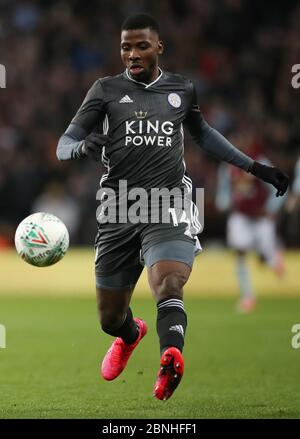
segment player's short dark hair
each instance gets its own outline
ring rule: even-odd
[[[121,27],[121,30],[129,30],[142,29],[149,28],[154,31],[159,35],[159,26],[157,22],[151,15],[145,14],[136,14],[128,17],[123,23]]]

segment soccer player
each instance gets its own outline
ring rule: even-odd
[[[291,191],[289,195],[289,198],[287,202],[287,210],[290,212],[296,209],[300,204],[300,156],[299,156],[297,161],[296,162],[294,170],[294,175],[293,182],[291,186]]]
[[[300,155],[296,162],[294,169],[293,181],[289,193],[288,198],[285,204],[285,209],[288,214],[287,228],[289,233],[288,234],[288,240],[294,245],[299,243],[300,217]]]
[[[278,245],[276,230],[276,215],[283,202],[283,198],[275,198],[274,188],[260,180],[238,168],[222,163],[218,169],[217,182],[216,205],[219,210],[230,212],[227,223],[227,244],[236,252],[236,273],[239,285],[240,297],[238,304],[238,312],[251,313],[256,307],[256,296],[251,281],[246,258],[248,252],[252,250],[256,252],[262,262],[266,264],[280,277],[284,274],[284,267],[282,253]],[[270,165],[269,161],[260,150],[255,143],[242,146],[243,150],[254,159],[266,165]]]
[[[299,197],[300,195],[300,155],[296,163],[295,168],[293,184],[292,188],[292,192],[294,195]]]
[[[101,372],[104,379],[112,380],[118,377],[125,367],[133,351],[147,332],[147,325],[142,319],[133,317],[130,302],[135,285],[143,269],[143,263],[147,266],[149,285],[157,304],[157,330],[160,346],[161,359],[154,389],[154,396],[162,401],[168,399],[179,384],[184,371],[184,360],[182,354],[187,323],[183,299],[183,288],[190,275],[195,254],[199,249],[197,238],[199,227],[193,206],[177,216],[177,209],[170,207],[169,222],[142,222],[126,221],[123,217],[116,221],[103,221],[105,211],[115,202],[124,205],[124,196],[119,189],[120,181],[126,181],[128,194],[131,189],[143,190],[149,195],[152,188],[161,188],[191,191],[192,183],[185,173],[183,134],[183,126],[188,129],[197,144],[220,160],[228,162],[274,185],[278,195],[283,195],[288,185],[288,179],[280,170],[259,164],[238,150],[204,120],[198,106],[193,82],[179,75],[164,71],[158,66],[158,60],[164,49],[157,22],[148,15],[140,14],[129,17],[124,23],[121,32],[121,57],[126,70],[118,75],[98,79],[91,88],[68,128],[59,140],[57,154],[59,160],[91,158],[102,161],[107,170],[101,179],[101,208],[97,217],[98,231],[95,242],[96,256],[95,264],[97,299],[101,326],[104,332],[116,337],[102,362]],[[99,134],[99,126],[102,122],[104,132]],[[128,213],[134,205],[128,201]]]

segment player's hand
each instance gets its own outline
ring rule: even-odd
[[[92,133],[86,137],[84,142],[82,146],[82,153],[96,161],[101,161],[102,147],[110,144],[110,140],[109,136],[102,134],[94,133]]]
[[[276,197],[284,195],[287,190],[289,183],[289,177],[280,170],[278,168],[264,165],[256,161],[255,160],[249,172],[251,172],[253,175],[262,180],[273,185],[277,190]]]

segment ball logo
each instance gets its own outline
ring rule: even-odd
[[[47,247],[49,240],[46,236],[42,231],[40,227],[36,224],[32,224],[28,230],[28,234],[25,239],[27,242],[27,246],[30,247],[37,247],[35,248],[42,247]]]
[[[181,99],[179,95],[175,93],[172,93],[168,95],[168,101],[172,107],[179,108],[181,105]]]

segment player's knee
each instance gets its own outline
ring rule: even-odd
[[[157,283],[155,287],[155,293],[159,301],[169,295],[174,295],[182,297],[183,293],[183,287],[187,281],[187,276],[180,272],[172,272],[162,277]]]

